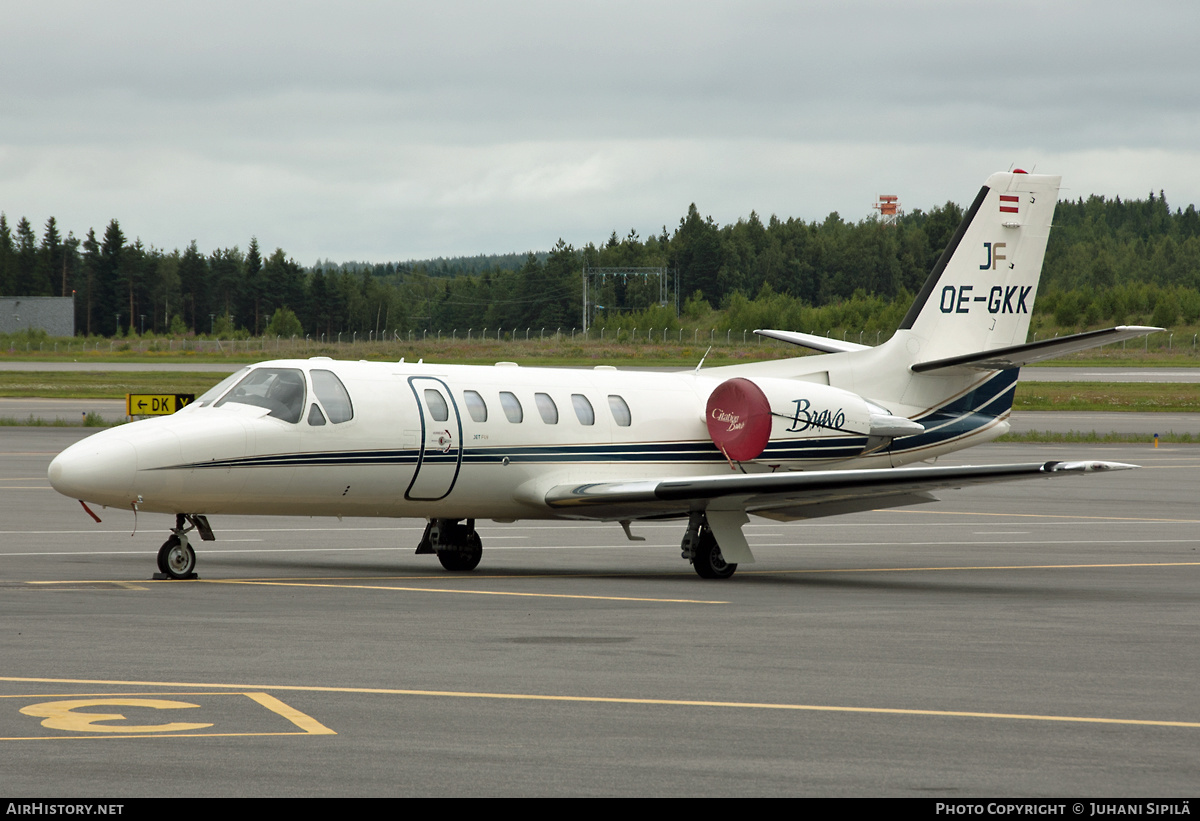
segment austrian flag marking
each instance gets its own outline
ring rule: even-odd
[[[1019,196],[1015,195],[999,195],[1000,203],[999,210],[1003,213],[1018,213],[1019,207]]]

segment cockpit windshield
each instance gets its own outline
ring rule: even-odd
[[[302,370],[286,368],[257,368],[252,370],[230,391],[213,406],[217,407],[232,402],[267,408],[270,416],[292,423],[299,422],[305,403],[305,380]]]
[[[248,367],[244,367],[222,380],[216,385],[208,390],[197,399],[192,405],[196,407],[203,407],[215,401],[227,390],[243,378],[250,369]]]

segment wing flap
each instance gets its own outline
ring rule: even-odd
[[[799,505],[792,507],[757,510],[754,514],[773,520],[785,522],[811,519],[921,504],[938,501],[937,497],[928,492],[899,494],[890,496],[877,496],[840,502],[830,502],[819,504]]]
[[[667,518],[714,506],[724,510],[735,508],[756,513],[776,510],[793,512],[806,508],[805,519],[829,514],[821,512],[822,505],[837,513],[914,504],[929,500],[929,491],[1028,478],[1044,478],[1138,467],[1121,463],[1093,461],[1089,462],[1052,462],[999,465],[896,468],[751,474],[739,474],[562,485],[550,489],[545,496],[545,504],[568,515],[598,519],[631,518]]]

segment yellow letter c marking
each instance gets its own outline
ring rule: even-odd
[[[208,723],[184,723],[178,722],[155,725],[136,725],[98,724],[103,721],[124,721],[126,717],[119,713],[86,713],[74,712],[77,708],[103,706],[118,706],[145,707],[157,709],[173,709],[196,708],[200,705],[179,701],[144,698],[91,698],[46,702],[20,708],[22,714],[37,717],[43,717],[42,726],[53,729],[75,732],[106,732],[139,733],[172,732],[201,729],[214,726]]]

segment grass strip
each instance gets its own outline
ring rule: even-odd
[[[1017,384],[1013,407],[1015,411],[1167,412],[1200,412],[1200,383],[1119,383],[1097,382],[1057,383],[1032,382]]]
[[[11,397],[79,399],[123,399],[127,393],[151,394],[164,393],[193,393],[200,395],[222,379],[222,374],[199,372],[52,371],[0,371],[0,396]]]
[[[80,421],[58,418],[51,420],[36,417],[32,414],[23,419],[9,416],[0,416],[0,427],[74,427],[97,428],[111,427],[125,423],[124,417],[117,421],[108,421],[98,414],[90,412],[85,416],[81,416]]]

